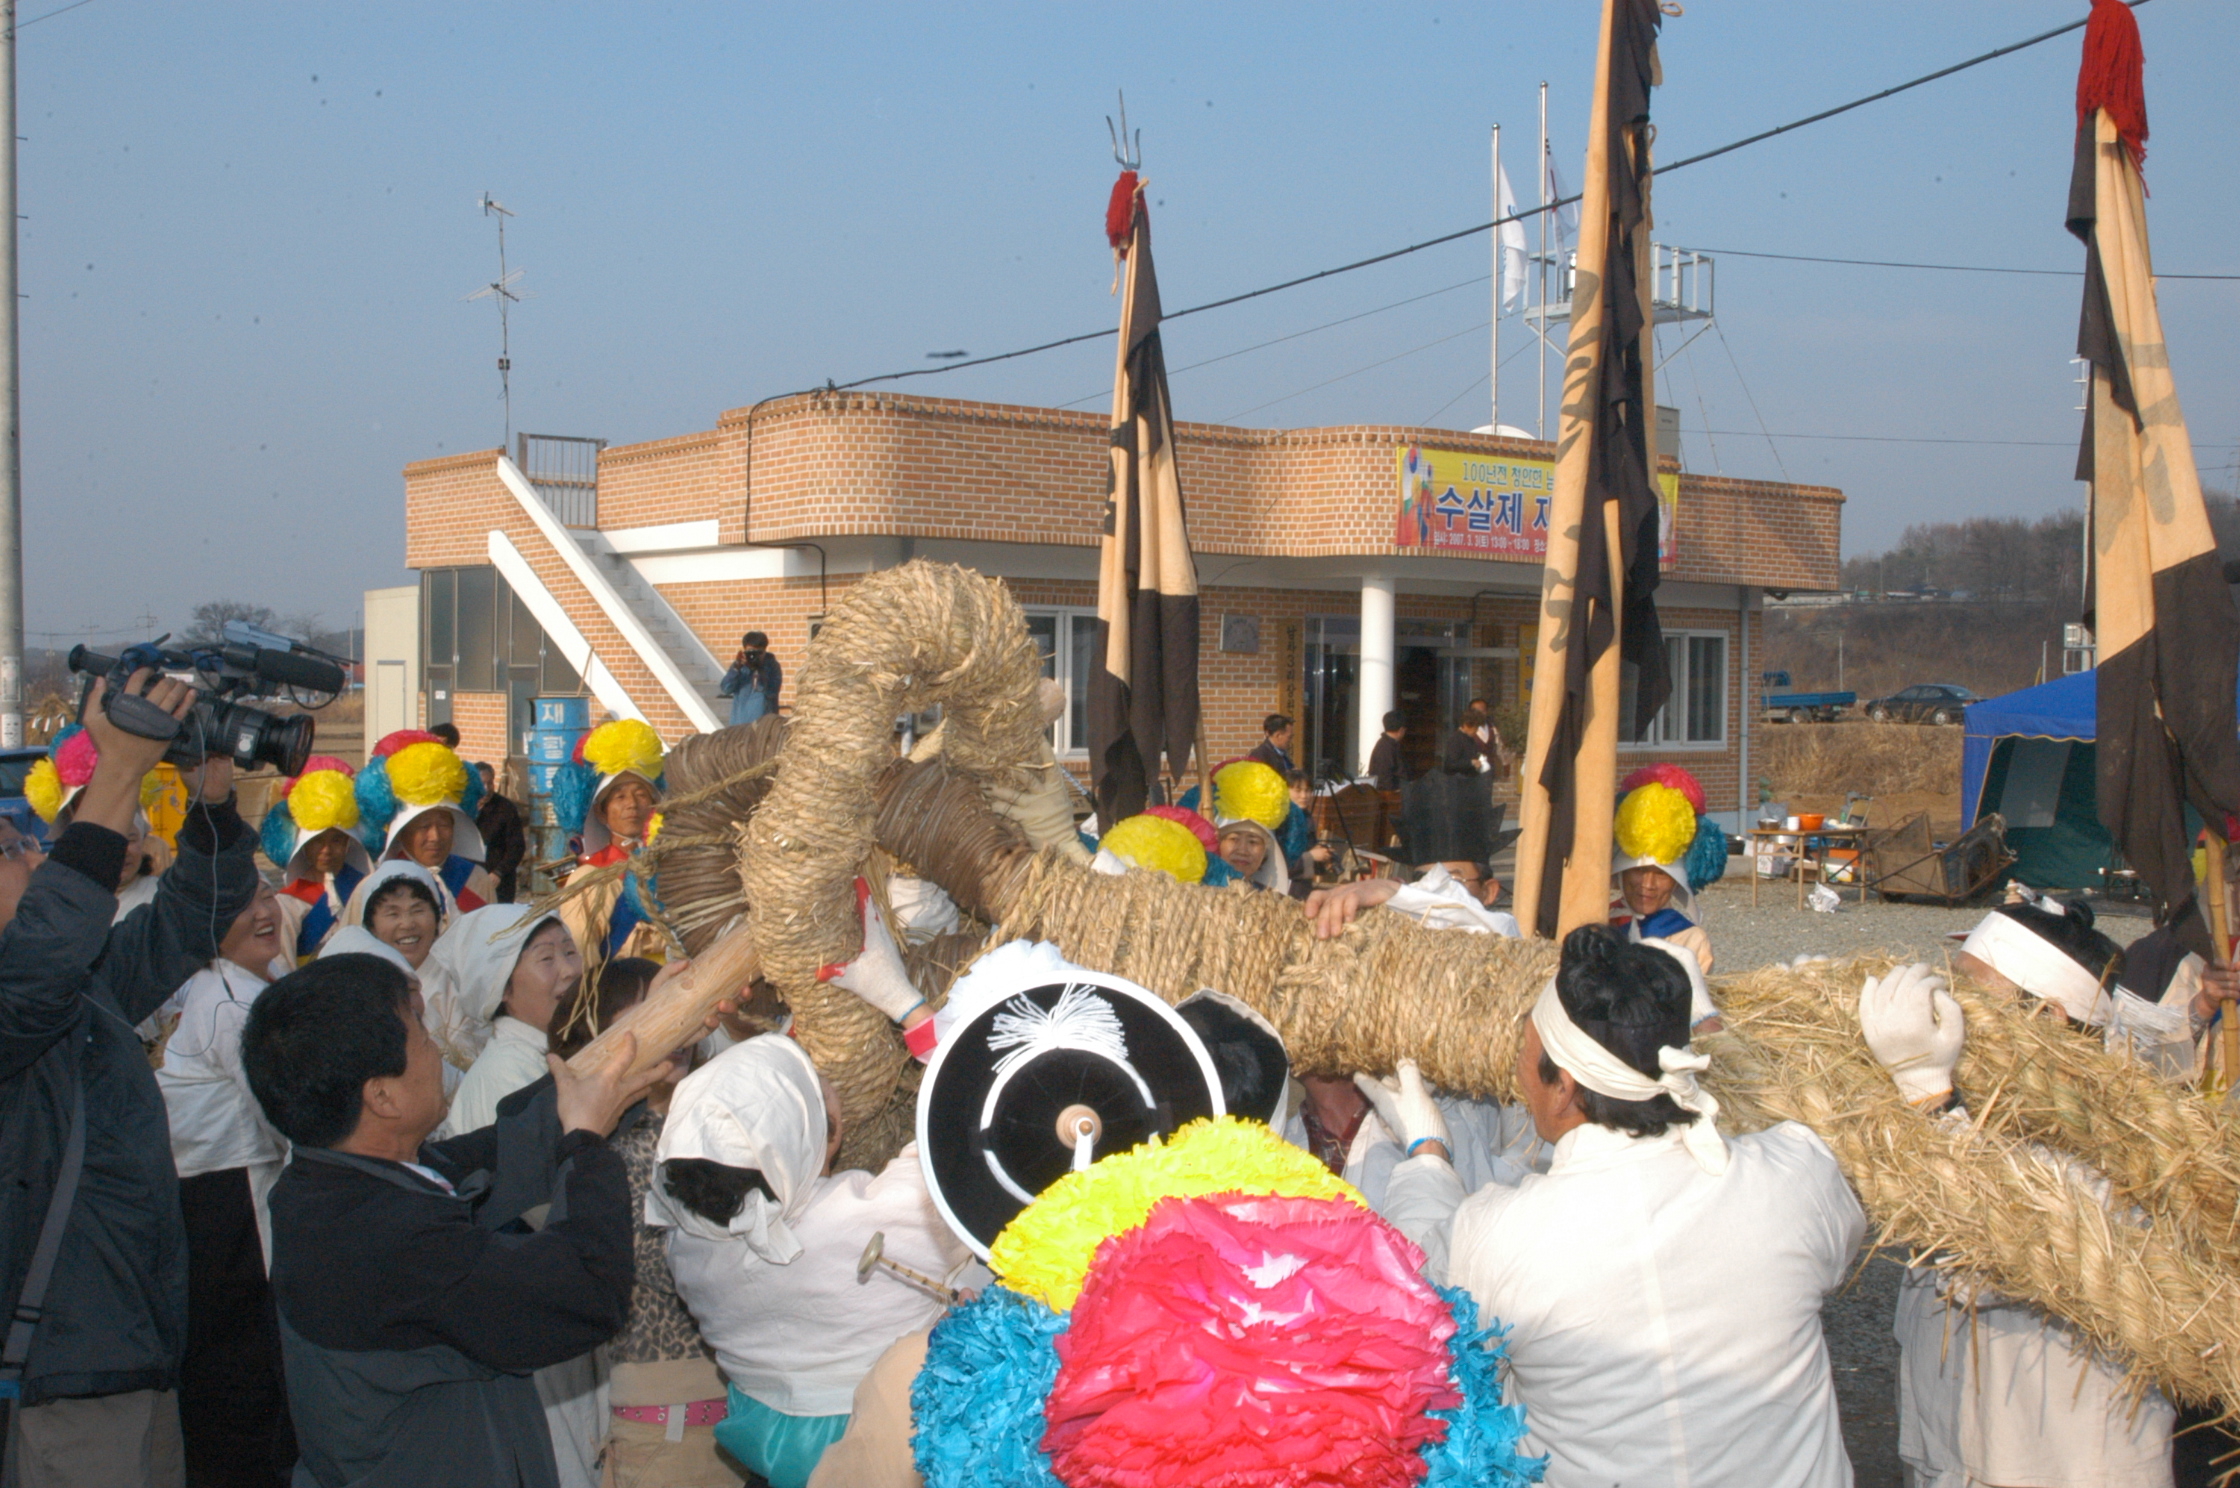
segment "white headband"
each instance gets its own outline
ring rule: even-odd
[[[1696,1119],[1683,1128],[1683,1143],[1704,1171],[1717,1176],[1726,1171],[1730,1155],[1714,1124],[1720,1104],[1699,1086],[1695,1075],[1709,1066],[1709,1057],[1669,1045],[1658,1051],[1663,1076],[1654,1080],[1622,1061],[1573,1023],[1560,1002],[1555,980],[1551,977],[1530,1013],[1547,1056],[1585,1088],[1616,1100],[1641,1101],[1668,1094],[1682,1110],[1695,1113]]]
[[[1974,956],[2023,990],[2056,1003],[2072,1018],[2091,1027],[2105,1024],[2111,1011],[2111,1000],[2097,978],[2060,948],[2013,917],[1993,911],[1976,926],[1961,947],[1961,953]]]

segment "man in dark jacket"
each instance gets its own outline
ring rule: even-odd
[[[1407,775],[1400,747],[1406,733],[1405,715],[1396,709],[1382,715],[1382,732],[1373,746],[1364,771],[1379,790],[1398,791],[1406,783]]]
[[[12,911],[0,936],[0,1286],[8,1300],[21,1298],[82,1094],[84,1161],[23,1373],[6,1451],[8,1480],[23,1485],[177,1485],[184,1478],[176,1394],[186,1331],[187,1269],[184,1228],[165,1107],[135,1027],[218,952],[219,941],[256,892],[255,837],[232,808],[230,760],[212,758],[190,781],[195,801],[178,836],[178,858],[152,901],[111,927],[117,884],[142,780],[166,747],[113,727],[102,708],[103,684],[97,684],[84,713],[100,759],[50,857],[19,849],[5,858],[0,912]],[[128,685],[166,711],[182,717],[193,701],[186,686],[142,672]]]
[[[477,810],[476,825],[484,846],[483,866],[497,882],[496,903],[514,903],[518,885],[518,871],[528,849],[525,823],[519,803],[499,792],[499,780],[491,764],[479,763],[474,766],[481,776],[485,793]]]
[[[272,1283],[278,1305],[290,1406],[302,1455],[296,1482],[331,1488],[443,1484],[448,1488],[554,1488],[556,1461],[531,1371],[586,1354],[622,1327],[633,1282],[634,1217],[624,1168],[603,1137],[667,1066],[625,1079],[628,1048],[600,1076],[580,1077],[552,1058],[552,1083],[495,1125],[438,1143],[425,1140],[446,1114],[441,1055],[422,1023],[416,989],[396,965],[368,954],[328,956],[276,982],[259,996],[242,1031],[242,1065],[268,1121],[295,1144],[292,1161],[271,1192]]]

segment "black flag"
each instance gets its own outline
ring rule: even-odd
[[[1135,173],[1129,170],[1116,186],[1107,219],[1108,237],[1126,262],[1111,432],[1111,464],[1101,546],[1095,655],[1088,696],[1089,747],[1101,828],[1144,810],[1163,750],[1171,773],[1183,772],[1198,728],[1199,597],[1175,455],[1171,404],[1159,328],[1162,315],[1152,258],[1148,214]]]
[[[1656,42],[1662,18],[1655,0],[1606,0],[1586,172],[1542,606],[1518,856],[1517,907],[1528,933],[1554,936],[1606,916],[1619,730],[1634,739],[1661,710],[1671,689],[1653,596],[1659,581],[1650,284],[1650,91],[1657,78]],[[1620,719],[1621,675],[1633,671],[1633,708]]]
[[[2229,594],[2203,499],[2156,304],[2140,171],[2147,134],[2137,22],[2121,0],[2094,0],[2079,78],[2077,139],[2067,224],[2087,245],[2086,271],[2078,350],[2091,364],[2092,383],[2077,474],[2091,486],[2092,621],[2097,644],[2097,812],[2123,854],[2152,892],[2157,915],[2195,951],[2213,960],[2206,925],[2197,912],[2184,807],[2189,801],[2219,836],[2231,833],[2230,815],[2240,810],[2240,741],[2236,741],[2235,679],[2240,667],[2240,620]]]

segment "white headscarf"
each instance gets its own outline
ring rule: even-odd
[[[1974,956],[2025,991],[2053,1002],[2075,1021],[2094,1027],[2107,1023],[2113,1004],[2098,978],[2059,947],[2018,920],[1994,910],[1972,930],[1960,950]]]
[[[484,860],[485,849],[476,821],[457,802],[439,801],[421,805],[402,804],[390,823],[384,837],[384,852],[393,849],[405,829],[422,816],[439,810],[451,812],[454,823],[454,836],[451,851],[452,855],[465,857],[478,863]]]
[[[1684,1144],[1703,1170],[1717,1176],[1728,1167],[1729,1153],[1715,1125],[1719,1103],[1698,1085],[1695,1075],[1709,1066],[1709,1057],[1669,1045],[1658,1051],[1663,1075],[1654,1080],[1627,1064],[1577,1026],[1561,1005],[1555,978],[1550,978],[1529,1015],[1549,1058],[1584,1087],[1616,1100],[1641,1101],[1668,1094],[1681,1109],[1695,1113],[1697,1119],[1682,1128]]]
[[[658,1172],[648,1189],[644,1217],[649,1226],[682,1229],[707,1240],[739,1240],[759,1259],[782,1266],[797,1258],[803,1249],[788,1225],[799,1220],[814,1193],[824,1165],[828,1128],[818,1073],[806,1053],[789,1036],[767,1033],[726,1050],[679,1084],[657,1145],[656,1163],[689,1157],[760,1171],[778,1202],[752,1191],[729,1224],[718,1225],[671,1198]]]
[[[1220,834],[1247,829],[1260,837],[1265,851],[1260,869],[1248,876],[1238,875],[1259,886],[1279,894],[1287,894],[1290,888],[1290,877],[1284,855],[1272,831],[1259,821],[1249,818],[1231,817],[1220,820],[1216,826],[1217,852]]]
[[[392,963],[406,974],[417,986],[420,982],[420,974],[396,948],[378,939],[360,925],[338,926],[319,949],[315,959],[323,959],[340,954],[365,954],[379,957]]]
[[[561,923],[556,913],[532,917],[529,905],[496,903],[460,915],[437,941],[431,953],[449,983],[448,996],[455,1003],[458,1022],[487,1026],[497,1018],[512,973],[530,938],[543,923]]]
[[[437,907],[439,936],[447,919],[457,912],[455,901],[437,876],[426,868],[408,859],[387,859],[375,865],[353,891],[342,915],[342,925],[351,926],[363,925],[366,907],[373,893],[383,884],[399,877],[421,883],[433,896]]]

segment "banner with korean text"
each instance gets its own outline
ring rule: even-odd
[[[1395,471],[1399,497],[1393,541],[1397,546],[1439,553],[1527,562],[1544,561],[1547,550],[1547,527],[1554,480],[1554,462],[1410,445],[1395,449]],[[1659,567],[1669,571],[1677,560],[1676,525],[1679,480],[1676,472],[1659,472],[1656,483],[1659,507]]]

